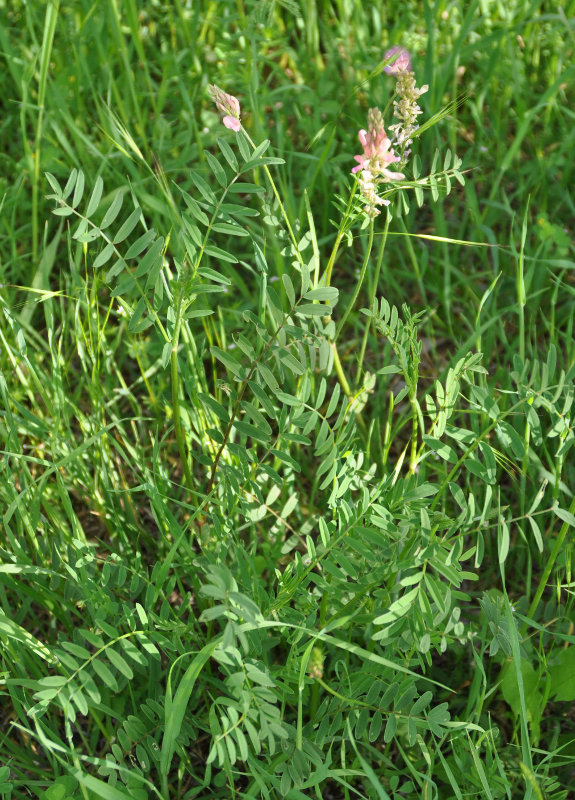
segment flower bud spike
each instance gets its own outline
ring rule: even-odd
[[[216,85],[210,84],[208,90],[210,96],[215,103],[218,110],[224,115],[222,119],[224,126],[237,132],[241,129],[240,112],[240,105],[238,99],[234,96],[224,92],[221,88]]]

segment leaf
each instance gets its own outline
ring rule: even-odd
[[[333,309],[332,307],[320,304],[304,304],[298,305],[295,310],[297,314],[305,317],[320,316],[331,316]]]
[[[337,301],[339,293],[338,289],[333,287],[323,287],[311,290],[305,293],[304,298],[305,300],[314,301],[324,301],[332,303],[334,306]]]
[[[101,201],[104,186],[102,176],[98,176],[95,182],[89,202],[85,212],[86,217],[91,217],[98,208]]]
[[[73,215],[74,211],[71,207],[67,206],[61,206],[63,207],[56,208],[52,210],[52,214],[59,216],[68,216]]]
[[[431,701],[433,697],[433,692],[427,691],[419,697],[409,712],[411,716],[417,716],[428,706]]]
[[[53,174],[46,171],[45,176],[58,199],[62,197],[62,190],[57,180]]]
[[[104,248],[98,255],[93,263],[93,269],[97,269],[105,265],[109,260],[114,253],[115,252],[115,248],[113,244],[109,242]]]
[[[505,561],[509,552],[510,542],[509,528],[506,522],[502,519],[500,522],[498,533],[498,550],[499,564],[503,564]]]
[[[133,231],[141,217],[142,213],[140,207],[134,209],[115,235],[113,239],[114,244],[117,244],[125,240]]]
[[[250,235],[248,231],[238,225],[225,222],[217,222],[212,225],[212,231],[240,237],[246,237]]]
[[[112,672],[104,662],[95,658],[92,664],[94,671],[107,687],[113,691],[118,691],[118,686],[116,680]]]
[[[306,372],[306,367],[291,353],[287,351],[279,351],[279,356],[280,360],[293,374],[298,375],[302,375]]]
[[[222,188],[226,186],[227,182],[226,174],[224,169],[217,159],[213,154],[206,150],[204,153],[209,166],[213,173],[217,181]]]
[[[91,631],[84,629],[80,629],[79,632],[90,644],[98,648],[102,648],[104,645],[104,640],[99,636]]]
[[[259,364],[257,368],[258,373],[270,389],[275,392],[280,388],[275,377],[271,371],[267,366],[263,364]]]
[[[270,140],[265,138],[260,144],[256,146],[251,155],[251,159],[259,159],[266,151],[270,145]]]
[[[291,307],[295,306],[296,301],[295,292],[291,279],[285,272],[282,276],[282,282],[284,286],[289,303]]]
[[[135,645],[130,639],[122,638],[119,643],[126,655],[130,658],[136,663],[141,666],[146,666],[147,662],[146,658]]]
[[[153,273],[154,269],[158,267],[158,262],[161,266],[164,245],[164,241],[163,237],[159,237],[152,245],[138,265],[135,274],[135,278],[139,278],[149,273]]]
[[[241,433],[265,444],[269,444],[270,436],[268,432],[251,424],[240,420],[234,420],[234,427]]]
[[[440,737],[444,735],[445,731],[444,727],[446,723],[448,723],[450,719],[450,714],[448,708],[448,703],[444,702],[433,708],[427,713],[427,721],[429,728],[436,736]]]
[[[197,201],[191,197],[188,193],[182,192],[185,201],[192,215],[197,221],[206,226],[208,226],[210,221],[208,217],[205,213],[201,208]]]
[[[233,375],[237,377],[243,372],[244,368],[231,354],[227,353],[216,346],[211,346],[210,351]]]
[[[419,585],[417,587],[407,592],[391,604],[387,612],[376,617],[373,621],[373,623],[379,625],[384,624],[388,624],[398,619],[406,613],[419,592]],[[376,638],[375,636],[371,638]]]
[[[149,229],[138,238],[129,248],[125,255],[125,260],[133,258],[141,254],[156,237],[156,233],[154,229]]]
[[[62,647],[71,653],[79,658],[86,660],[90,659],[91,655],[89,651],[85,648],[77,644],[70,642],[63,642]]]
[[[215,205],[217,201],[217,198],[205,180],[197,173],[190,169],[190,177],[196,187],[205,200],[209,203]]]
[[[70,774],[80,783],[93,793],[104,800],[134,800],[134,795],[126,793],[106,782],[87,774],[76,768],[69,767]]]
[[[84,173],[80,170],[78,174],[72,201],[72,205],[75,209],[81,201],[83,194],[85,186],[85,180]]]
[[[455,462],[457,459],[457,455],[454,449],[448,444],[433,437],[424,435],[423,440],[435,453],[443,459],[449,462]]]
[[[38,686],[57,688],[63,687],[67,684],[68,680],[65,676],[56,675],[52,676],[47,676],[38,680]]]
[[[71,172],[68,179],[63,191],[63,198],[66,199],[72,192],[76,184],[77,179],[78,175],[78,171],[75,167]]]
[[[384,732],[384,739],[385,743],[389,743],[393,738],[397,729],[397,716],[393,713],[388,716],[386,726]]]
[[[265,189],[264,187],[249,183],[242,183],[236,182],[231,185],[228,190],[228,194],[257,194],[264,193]]]
[[[538,674],[530,662],[522,659],[520,665],[525,701],[527,720],[530,724],[533,738],[536,742],[539,737],[539,731],[542,714],[544,710],[543,696],[539,688],[540,684]],[[507,661],[501,670],[501,692],[504,699],[511,708],[516,717],[521,715],[521,702],[515,665],[513,661]]]
[[[538,524],[534,518],[528,513],[527,518],[529,522],[536,542],[537,547],[540,553],[544,552],[543,551],[543,538]]]
[[[301,467],[299,463],[288,454],[275,448],[271,448],[270,453],[275,456],[279,459],[293,468],[297,473],[301,472]]]
[[[380,711],[375,712],[372,718],[368,734],[369,741],[373,743],[379,738],[383,723],[383,717]]]
[[[225,285],[231,285],[231,280],[224,275],[216,271],[206,267],[202,267],[201,269],[198,269],[198,275],[204,277],[217,283],[221,283]],[[195,286],[193,286],[192,291],[195,291]]]
[[[276,396],[279,401],[286,405],[294,407],[299,407],[303,405],[303,401],[300,399],[290,394],[280,391],[276,391]]]
[[[113,666],[124,676],[129,679],[133,679],[133,671],[123,657],[112,648],[109,646],[105,652],[107,657]]]
[[[184,674],[173,697],[171,693],[171,675],[173,668],[169,672],[165,702],[165,725],[161,751],[160,768],[160,775],[168,777],[177,737],[180,733],[189,700],[200,672],[209,659],[216,648],[221,642],[221,637],[213,639],[209,644],[205,645],[195,657]]]
[[[551,680],[551,696],[560,701],[573,702],[575,699],[575,646],[572,645],[560,651],[557,662],[549,667],[549,673]]]
[[[124,193],[120,190],[117,190],[112,201],[99,226],[101,230],[103,230],[114,222],[122,206]]]
[[[554,505],[552,509],[553,511],[562,521],[570,526],[575,527],[575,515],[564,509],[563,509],[556,505]]]
[[[211,245],[205,247],[205,253],[217,259],[218,260],[222,260],[231,263],[237,263],[238,261],[237,257],[218,247]]]
[[[229,144],[225,140],[217,138],[217,143],[223,155],[231,169],[237,174],[238,168],[238,163],[236,158]]]

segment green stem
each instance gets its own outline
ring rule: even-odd
[[[281,213],[293,245],[295,254],[300,264],[304,264],[303,259],[299,250],[297,241],[293,232],[291,225],[275,183],[268,166],[264,163],[263,168],[278,204]],[[253,148],[257,148],[255,144],[243,127],[242,126],[242,131],[245,136]]]
[[[533,619],[535,612],[543,594],[557,558],[561,550],[570,527],[570,523],[564,521],[557,537],[552,551],[548,559],[540,579],[536,592],[526,615],[529,619]],[[575,512],[575,498],[574,497],[568,510],[572,516]]]
[[[338,379],[345,394],[348,398],[351,397],[352,393],[351,387],[350,387],[344,372],[343,367],[340,360],[337,348],[335,341],[331,343],[334,357],[334,365]]]
[[[410,403],[412,410],[412,425],[411,448],[409,467],[409,474],[412,475],[415,473],[418,457],[417,459],[418,451],[417,445],[418,439],[418,414],[419,410],[417,404],[416,393],[410,397]]]
[[[331,279],[334,265],[337,254],[339,250],[339,247],[345,233],[343,229],[338,232],[326,269],[325,276],[325,286],[329,287],[331,283]]]
[[[313,724],[319,703],[319,684],[317,680],[312,684],[310,703],[310,719]],[[318,622],[320,629],[324,629],[326,620],[329,603],[329,594],[327,590],[323,592],[320,607],[319,622]]]
[[[338,232],[332,251],[330,255],[324,276],[324,281],[323,285],[329,287],[331,283],[332,272],[342,239],[346,234],[351,224],[351,214],[353,206],[353,200],[357,191],[357,180],[350,194],[347,205],[345,210],[341,228]]]
[[[334,342],[336,341],[346,321],[354,307],[361,289],[369,261],[373,244],[374,234],[374,221],[372,220],[370,225],[368,245],[366,251],[359,278],[355,288],[353,296],[344,313],[337,327]]]
[[[519,356],[523,362],[525,358],[525,307],[526,301],[524,271],[524,256],[527,228],[529,205],[529,199],[525,211],[522,228],[521,243],[518,266],[517,281],[518,308],[519,324]]]
[[[369,307],[373,306],[378,287],[379,277],[383,260],[390,220],[389,212],[386,216],[385,225],[381,240],[379,253],[377,261],[375,273],[370,293],[369,303]],[[356,386],[360,385],[362,368],[371,324],[367,324],[364,333],[357,370],[357,377]]]
[[[32,205],[32,258],[35,265],[37,261],[39,230],[38,220],[39,208],[39,188],[41,165],[41,150],[47,81],[55,31],[59,10],[60,0],[50,0],[46,7],[46,11],[41,52],[39,84],[38,93],[38,113],[33,158]]]
[[[179,287],[176,305],[176,320],[172,342],[172,346],[170,358],[171,370],[171,389],[174,424],[174,429],[178,448],[187,487],[190,492],[194,492],[194,481],[189,462],[186,446],[185,437],[181,420],[180,403],[178,359],[178,346],[182,320],[182,294],[181,287]]]

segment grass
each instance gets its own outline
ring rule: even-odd
[[[572,192],[574,3],[508,2],[365,4],[335,0],[136,4],[132,1],[0,3],[3,113],[0,122],[0,687],[0,797],[13,798],[362,798],[569,798],[575,779],[575,649],[572,560],[575,519],[572,406],[574,387]],[[397,42],[411,49],[417,85],[429,84],[405,182],[392,189],[390,215],[367,219],[350,173],[368,108],[378,106],[392,125],[394,79],[383,72],[383,51]],[[243,133],[227,131],[206,92],[213,83],[241,99]]]

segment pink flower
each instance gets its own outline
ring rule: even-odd
[[[209,84],[208,91],[218,110],[224,115],[222,119],[223,124],[228,128],[237,132],[241,129],[240,114],[240,104],[236,97],[226,93],[222,89],[215,85]]]
[[[379,196],[376,191],[377,186],[382,183],[405,179],[404,174],[387,169],[390,165],[399,161],[399,157],[394,152],[384,127],[382,114],[376,107],[368,111],[368,130],[359,130],[358,137],[364,153],[353,156],[357,164],[352,170],[352,174],[358,174],[358,182],[361,193],[367,202],[365,209],[370,216],[375,216],[380,213],[375,206],[382,205],[389,205],[389,201]]]
[[[409,51],[405,48],[401,46],[394,46],[385,52],[384,57],[384,61],[388,61],[395,56],[393,63],[383,68],[387,75],[398,75],[407,72],[412,72],[412,65]]]
[[[412,142],[413,136],[418,129],[417,118],[422,112],[418,102],[420,96],[428,91],[428,85],[417,88],[412,67],[409,51],[401,46],[395,46],[384,53],[384,62],[394,59],[392,64],[384,67],[384,71],[396,78],[396,92],[397,98],[394,102],[394,116],[400,121],[390,127],[393,137],[393,145],[398,148],[401,155],[401,160],[404,164],[411,152],[409,146]]]
[[[234,117],[227,115],[223,117],[222,121],[225,127],[234,131],[238,132],[241,128],[241,123],[239,118]]]

